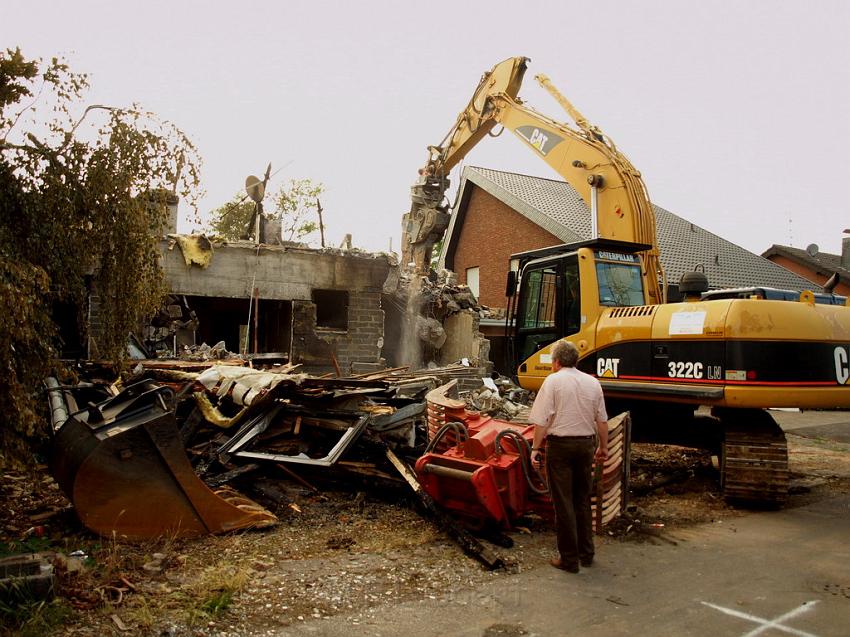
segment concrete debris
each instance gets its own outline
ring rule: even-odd
[[[192,331],[197,329],[199,324],[197,315],[189,306],[186,296],[182,295],[168,295],[160,308],[150,321],[144,332],[144,345],[147,350],[158,356],[174,354],[174,338],[182,330]]]
[[[472,390],[460,388],[459,395],[465,402],[468,409],[484,413],[495,418],[507,420],[524,419],[527,413],[534,395],[515,384],[507,377],[501,376],[495,379],[482,378],[478,387]]]
[[[225,341],[219,341],[212,346],[210,346],[205,343],[195,346],[184,346],[178,357],[181,360],[218,360],[238,358],[238,354],[230,351],[227,349]]]
[[[506,308],[490,308],[490,307],[481,305],[479,308],[479,315],[481,319],[503,320],[503,322],[506,318]]]
[[[419,339],[434,349],[440,349],[444,344],[447,338],[447,335],[441,323],[436,318],[427,318],[420,316],[416,318],[417,335]]]
[[[469,396],[468,405],[473,409],[487,414],[493,416],[510,420],[522,410],[521,406],[501,397],[498,393],[488,389],[484,389],[479,392],[474,392]]]

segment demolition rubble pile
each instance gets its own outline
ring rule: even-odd
[[[516,420],[525,421],[529,410],[529,399],[531,395],[528,391],[518,387],[509,379],[504,377],[500,377],[494,380],[489,378],[484,379],[484,388],[459,393],[459,397],[464,400],[469,410],[480,412],[504,420]]]
[[[185,296],[169,295],[146,327],[144,337],[145,354],[151,353],[172,356],[174,352],[174,341],[178,332],[182,330],[196,330],[199,323],[196,313],[189,306]],[[215,357],[222,358],[219,352],[224,347],[222,342],[222,347],[216,350]]]
[[[422,393],[436,386],[437,377],[408,375],[392,383],[373,373],[369,377],[335,378],[315,377],[297,372],[297,365],[278,366],[268,370],[251,369],[237,360],[191,365],[188,372],[185,361],[140,361],[121,391],[113,384],[96,380],[97,374],[73,387],[55,385],[50,397],[54,412],[65,415],[53,419],[58,436],[72,420],[82,420],[97,438],[129,438],[131,430],[148,423],[147,410],[154,416],[168,416],[191,460],[195,474],[210,484],[220,485],[237,476],[252,472],[267,464],[309,468],[336,466],[344,455],[358,460],[339,465],[356,472],[367,465],[365,458],[372,445],[386,445],[404,452],[424,443],[416,428],[424,426]],[[53,450],[64,461],[72,450],[59,447]],[[122,471],[133,464],[132,449],[127,454]],[[355,443],[359,453],[350,452]]]
[[[65,385],[52,378],[46,382],[54,429],[50,466],[53,477],[72,502],[83,525],[100,535],[145,538],[163,536],[190,537],[277,524],[273,509],[289,505],[285,482],[294,482],[318,494],[318,485],[332,483],[344,488],[410,495],[471,555],[491,569],[501,566],[503,561],[469,533],[459,521],[480,529],[487,527],[500,534],[528,512],[550,510],[543,477],[536,474],[530,460],[532,426],[526,421],[528,394],[505,378],[490,378],[468,361],[411,372],[402,367],[344,377],[313,376],[300,372],[299,365],[287,364],[255,369],[238,359],[214,361],[138,360],[130,376],[119,383],[103,380],[107,370],[91,365],[79,375],[84,381]],[[624,503],[623,460],[627,463],[628,430],[623,454],[604,476],[610,476],[600,488],[614,488],[599,509],[599,525],[612,518]],[[467,503],[453,511],[449,503]]]
[[[85,380],[74,385],[60,385],[54,378],[47,382],[55,433],[50,465],[55,479],[72,501],[83,524],[98,534],[142,538],[162,535],[193,536],[275,524],[276,516],[242,492],[271,508],[286,506],[286,491],[279,481],[293,481],[317,493],[317,484],[336,483],[349,488],[414,491],[430,513],[469,552],[493,568],[501,563],[421,493],[410,468],[428,445],[425,395],[443,383],[460,380],[481,388],[480,369],[460,364],[413,372],[398,368],[343,378],[317,377],[299,373],[297,365],[279,365],[264,370],[248,368],[239,360],[200,362],[152,360],[140,361],[121,385],[102,380],[106,370],[91,366]]]

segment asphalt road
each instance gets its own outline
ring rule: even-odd
[[[498,578],[475,590],[448,591],[440,598],[395,604],[390,601],[353,616],[336,616],[289,627],[279,635],[377,636],[406,635],[427,636],[511,637],[519,635],[605,637],[621,635],[747,635],[850,636],[850,495],[837,495],[799,508],[755,513],[685,529],[672,530],[655,543],[606,543],[597,550],[597,563],[575,575],[554,569],[545,563],[513,576]],[[850,443],[850,415],[846,412],[777,412],[773,414],[786,432]]]
[[[316,620],[284,630],[280,635],[379,635],[456,636],[581,635],[587,637],[621,635],[792,635],[845,636],[850,634],[850,496],[839,496],[797,509],[749,514],[743,517],[672,532],[662,544],[606,544],[597,554],[597,564],[575,576],[543,564],[524,573],[496,580],[477,590],[451,591],[439,599],[400,604],[386,603],[355,616]]]
[[[811,438],[820,438],[850,444],[850,412],[842,411],[793,411],[771,410],[771,414],[781,427],[787,432]]]

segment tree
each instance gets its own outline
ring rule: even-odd
[[[237,240],[241,238],[247,233],[253,234],[253,230],[248,228],[251,219],[256,207],[255,203],[245,195],[237,193],[227,203],[211,211],[210,231],[217,236],[229,240]]]
[[[158,240],[166,222],[166,198],[173,192],[192,206],[197,198],[200,161],[192,143],[177,127],[139,109],[91,105],[83,108],[82,101],[88,82],[86,75],[73,72],[63,60],[27,60],[19,49],[0,51],[0,415],[0,467],[22,457],[27,439],[45,431],[37,410],[44,397],[38,390],[45,376],[56,372],[61,345],[54,308],[59,305],[84,309],[92,281],[99,299],[103,331],[97,345],[100,354],[119,365],[126,354],[127,334],[158,307],[165,289],[159,258]]]
[[[264,211],[265,220],[275,220],[281,223],[281,238],[285,241],[299,241],[307,243],[315,239],[315,233],[319,230],[318,215],[319,197],[324,190],[323,184],[306,179],[291,179],[273,195],[274,209],[270,211]],[[212,219],[209,226],[213,233],[225,239],[236,240],[247,234],[253,235],[253,229],[247,228],[255,209],[254,202],[245,195],[237,193],[229,202],[212,211]]]

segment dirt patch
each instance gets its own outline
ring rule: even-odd
[[[120,634],[182,635],[272,635],[293,624],[341,614],[357,625],[380,613],[383,603],[443,597],[447,592],[475,591],[482,583],[545,564],[554,552],[554,537],[548,521],[536,518],[512,533],[513,549],[492,548],[511,562],[511,570],[490,573],[464,555],[450,539],[417,513],[409,501],[388,492],[357,493],[325,490],[318,496],[296,487],[286,489],[292,502],[276,507],[282,523],[273,529],[191,541],[163,539],[142,544],[96,538],[81,530],[63,508],[67,505],[50,478],[42,474],[5,474],[0,505],[10,513],[2,530],[5,549],[52,550],[68,555],[81,551],[59,568],[62,601],[73,611],[63,622],[38,634],[89,635]],[[633,492],[627,514],[607,527],[598,543],[627,542],[671,542],[666,533],[679,528],[748,514],[746,510],[728,506],[720,495],[717,472],[708,453],[682,447],[634,444],[631,469]],[[850,445],[789,435],[789,462],[792,473],[792,493],[787,506],[796,507],[839,493],[850,493]]]

